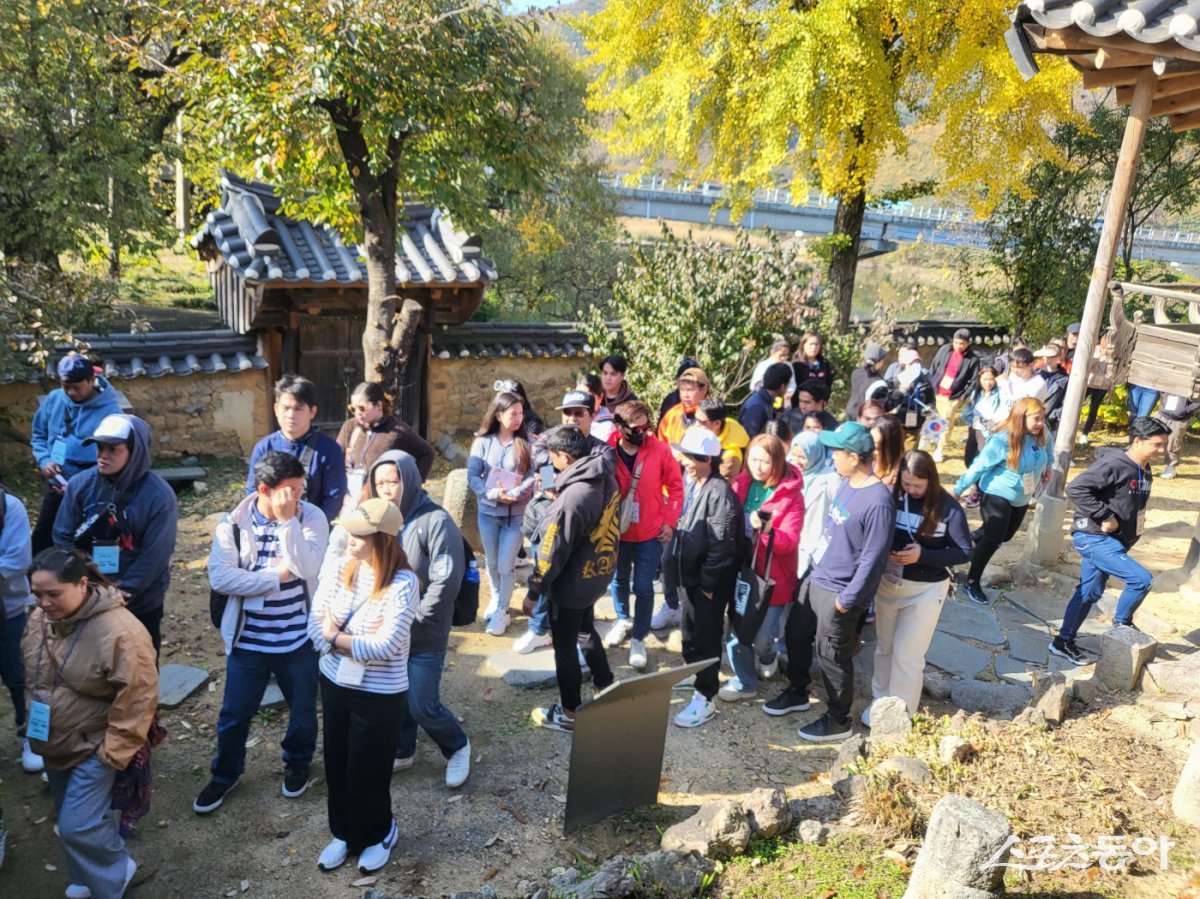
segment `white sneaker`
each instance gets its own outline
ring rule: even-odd
[[[648,662],[645,644],[643,640],[632,639],[630,644],[629,665],[637,670],[642,670],[646,667]]]
[[[629,636],[632,630],[631,622],[627,619],[618,619],[610,629],[604,638],[603,643],[605,647],[612,648],[619,647]]]
[[[413,756],[403,757],[396,757],[393,762],[392,771],[396,772],[409,769],[413,767],[415,763],[415,753]]]
[[[651,626],[652,630],[661,630],[679,626],[681,618],[679,609],[673,609],[665,604],[656,611],[652,617]]]
[[[511,622],[511,618],[507,610],[500,610],[493,614],[488,620],[486,631],[489,635],[500,637],[504,635],[508,627]]]
[[[932,454],[932,458],[934,462],[939,464],[944,462],[944,456],[942,450],[938,449]]]
[[[753,691],[745,689],[740,681],[735,677],[726,682],[718,691],[718,698],[723,701],[732,702],[756,699],[758,695],[757,689]]]
[[[38,773],[44,771],[44,762],[41,756],[35,753],[32,749],[28,739],[22,739],[21,763],[23,770],[28,773]]]
[[[348,856],[348,846],[346,842],[335,838],[329,842],[319,855],[317,864],[319,869],[323,871],[331,871],[344,864]]]
[[[360,855],[358,863],[359,871],[364,874],[370,873],[384,867],[389,861],[391,852],[398,841],[398,828],[393,820],[388,834],[382,842],[368,847]]]
[[[695,692],[690,702],[673,720],[676,725],[685,728],[693,728],[704,724],[716,714],[715,704],[711,701],[706,699],[702,694]]]
[[[448,761],[445,778],[446,787],[454,789],[462,786],[469,777],[471,768],[471,745],[469,740],[464,747],[454,753]]]
[[[756,665],[760,679],[769,679],[773,678],[778,674],[779,668],[779,661],[778,656],[767,664],[763,664],[756,659]]]
[[[90,888],[85,885],[71,883],[66,889],[64,894],[67,899],[91,899],[92,895]]]
[[[519,654],[526,654],[531,653],[538,649],[551,645],[552,641],[552,636],[548,633],[541,636],[531,629],[529,629],[513,643],[513,650]]]
[[[1077,438],[1077,443],[1081,445],[1088,445],[1089,441],[1087,434],[1080,432]]]

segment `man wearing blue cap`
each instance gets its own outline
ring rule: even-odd
[[[53,545],[53,524],[63,496],[66,481],[76,474],[96,466],[97,456],[95,446],[84,444],[106,416],[121,412],[115,391],[103,377],[97,374],[91,362],[83,356],[73,352],[60,360],[55,370],[61,386],[50,392],[41,403],[33,419],[31,444],[35,460],[47,482],[47,488],[31,539],[33,556]]]
[[[788,651],[788,687],[762,707],[766,713],[777,716],[810,708],[808,690],[813,650],[815,644],[828,702],[828,712],[799,730],[800,737],[811,742],[841,741],[852,734],[850,714],[854,690],[853,655],[857,645],[857,622],[872,601],[887,564],[895,523],[895,505],[890,491],[872,471],[874,444],[869,430],[856,422],[846,422],[833,431],[820,431],[820,442],[831,449],[835,468],[841,478],[829,507],[821,539],[812,553],[812,570],[800,587],[798,601],[789,616],[785,634]]]

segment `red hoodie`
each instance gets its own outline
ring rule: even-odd
[[[683,487],[680,467],[668,445],[648,432],[635,458],[634,469],[641,463],[642,469],[635,498],[637,517],[620,536],[621,542],[642,542],[657,538],[664,523],[673,528],[677,526],[682,509]],[[608,440],[618,454],[616,473],[620,497],[624,498],[630,490],[634,473],[619,457],[618,432],[614,432]]]
[[[786,605],[793,600],[798,584],[798,549],[805,511],[802,488],[803,480],[799,470],[789,464],[787,475],[760,508],[773,513],[771,523],[775,535],[769,577],[776,582],[771,601],[772,606]],[[732,486],[740,501],[745,504],[751,483],[750,473],[745,470],[734,479]],[[758,574],[765,575],[764,566],[770,533],[759,534],[756,570]]]

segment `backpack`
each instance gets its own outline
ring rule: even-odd
[[[220,629],[222,619],[230,597],[226,594],[218,592],[210,587],[209,609],[211,622],[214,628]],[[235,546],[239,562],[240,558],[241,528],[231,522],[233,529]]]
[[[480,577],[474,551],[468,541],[463,537],[463,548],[466,567],[459,592],[455,599],[452,617],[452,626],[462,627],[474,624],[478,615],[479,603]]]

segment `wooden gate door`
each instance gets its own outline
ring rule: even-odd
[[[351,390],[363,380],[362,336],[365,325],[364,317],[301,316],[299,323],[299,346],[297,372],[315,383],[318,399],[317,425],[325,432],[335,436],[343,423],[349,416],[348,408]]]

